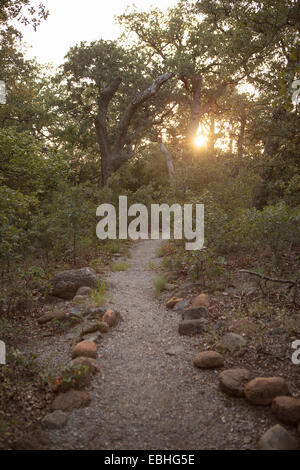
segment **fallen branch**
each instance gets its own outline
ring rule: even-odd
[[[270,277],[254,271],[242,269],[238,271],[241,272],[253,275],[270,282],[276,282],[286,284],[288,284],[288,289],[290,289],[294,288],[293,303],[298,306],[300,305],[298,304],[296,299],[297,295],[297,289],[299,285],[300,281],[300,279],[290,280],[284,279],[272,278]]]
[[[273,278],[270,277],[257,272],[243,269],[242,269],[238,271],[241,272],[242,272],[257,276],[263,279],[273,282],[277,282],[281,283],[288,284],[292,287],[293,287],[298,283],[298,279],[294,280],[290,280]]]

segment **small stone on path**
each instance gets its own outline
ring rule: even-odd
[[[184,348],[182,346],[178,345],[179,346],[172,346],[168,351],[167,349],[166,354],[173,356],[177,355],[178,354],[179,354],[184,351]]]

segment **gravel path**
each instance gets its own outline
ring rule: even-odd
[[[270,414],[264,407],[251,407],[242,399],[232,399],[224,396],[218,389],[217,371],[201,371],[193,368],[192,359],[199,348],[199,338],[180,337],[178,333],[178,318],[176,313],[165,310],[153,294],[153,281],[154,273],[149,267],[150,262],[159,262],[154,258],[159,241],[142,241],[135,244],[131,250],[132,256],[128,261],[130,265],[128,271],[111,273],[106,278],[117,286],[112,291],[113,307],[121,312],[124,319],[112,332],[105,336],[98,348],[98,359],[101,371],[95,379],[90,391],[92,401],[89,407],[73,411],[65,428],[49,433],[55,449],[93,449],[124,450],[141,449],[150,450],[240,449],[250,449],[255,447],[258,436],[273,424]],[[167,354],[172,346],[179,346],[179,352],[175,355]]]

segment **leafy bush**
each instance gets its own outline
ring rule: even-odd
[[[278,258],[280,250],[284,248],[290,249],[292,247],[300,240],[300,206],[296,208],[290,208],[283,202],[273,206],[267,206],[261,211],[255,211],[251,229],[251,240],[253,244],[267,245],[268,244],[272,250],[276,258]]]
[[[89,366],[81,365],[74,366],[66,366],[60,371],[60,375],[55,381],[54,386],[56,391],[60,391],[65,392],[71,389],[75,389],[80,390],[86,387],[90,383],[91,377],[91,371]]]
[[[158,276],[154,279],[153,284],[154,282],[155,297],[157,297],[158,298],[163,290],[165,289],[166,285],[166,279],[162,276]]]

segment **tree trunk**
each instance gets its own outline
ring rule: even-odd
[[[119,167],[133,156],[133,152],[123,152],[126,142],[127,133],[132,119],[137,110],[142,106],[142,104],[154,96],[159,90],[163,84],[173,77],[173,73],[167,73],[158,77],[149,87],[134,95],[122,116],[119,123],[118,133],[114,140],[113,145],[110,141],[107,129],[107,113],[109,104],[121,84],[121,79],[118,77],[114,79],[108,87],[104,87],[99,84],[98,114],[95,120],[95,125],[96,133],[101,155],[101,182],[102,186],[106,185],[109,178]]]
[[[240,131],[238,136],[237,149],[237,156],[239,160],[241,160],[243,156],[243,148],[244,138],[246,123],[246,117],[244,114],[241,118],[240,123]]]
[[[233,122],[234,121],[230,120],[230,124],[229,137],[229,150],[231,154],[233,154],[233,150],[234,136],[235,136],[234,131]]]
[[[193,140],[195,137],[199,126],[201,114],[201,102],[202,80],[202,75],[196,75],[191,79],[192,85],[192,97],[190,101],[190,118],[187,135],[189,141]]]
[[[101,158],[101,186],[105,185],[108,179],[112,174],[113,170],[112,169],[112,156],[110,146],[106,137],[106,131],[103,130],[101,123],[101,119],[98,115],[95,121],[96,134],[100,150]]]
[[[163,142],[159,142],[159,145],[162,152],[165,156],[170,182],[174,182],[174,167],[172,155],[170,153],[167,149]]]
[[[215,152],[215,143],[216,139],[215,130],[215,120],[214,116],[211,117],[210,126],[210,130],[208,144],[208,151],[212,154],[216,153]]]
[[[202,88],[203,81],[202,76],[199,74],[191,79],[192,85],[191,89],[192,91],[192,97],[190,100],[190,117],[188,129],[187,133],[188,143],[194,147],[194,139],[196,135],[202,116],[209,112],[211,108],[221,96],[225,93],[227,86],[227,82],[222,82],[214,92],[210,98],[205,102],[201,102]]]

